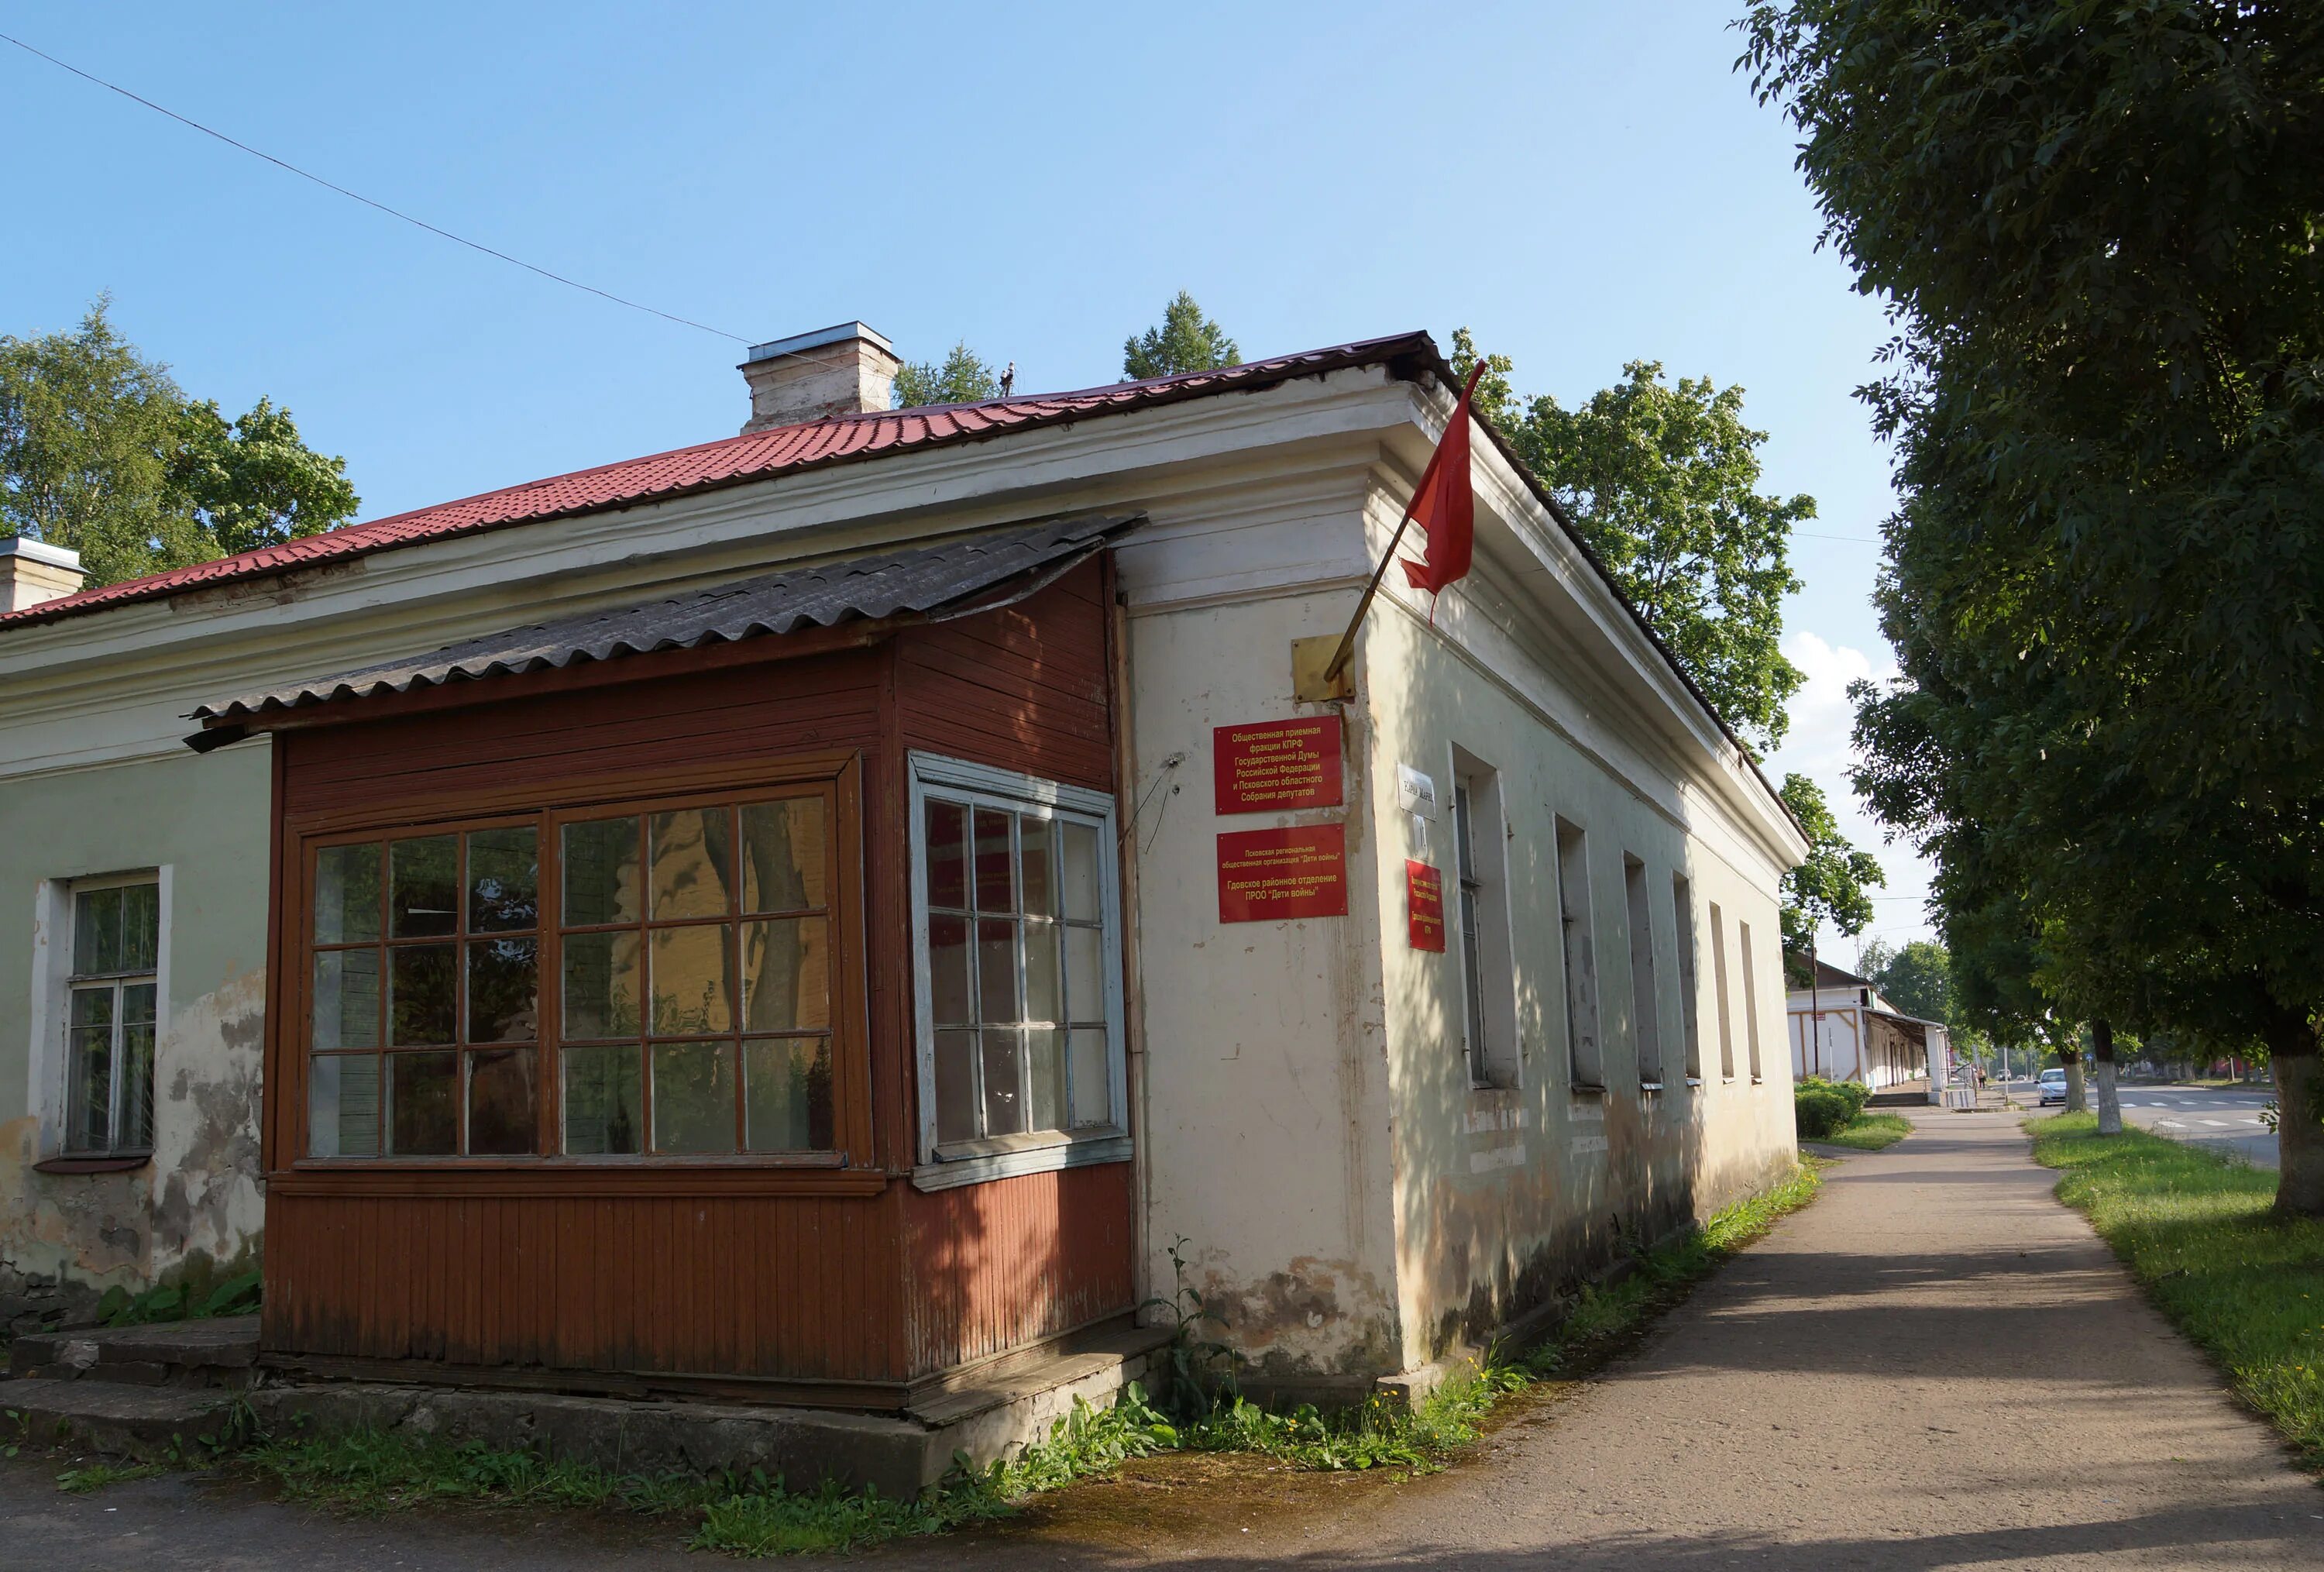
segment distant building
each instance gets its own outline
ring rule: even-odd
[[[1869,980],[1817,960],[1812,986],[1792,990],[1786,997],[1794,1076],[1858,1081],[1877,1091],[1918,1080],[1929,1081],[1933,1102],[1951,1061],[1947,1027],[1906,1014],[1882,995]]]

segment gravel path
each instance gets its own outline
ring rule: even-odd
[[[1288,1512],[1257,1509],[1231,1493],[1170,1535],[1077,1531],[1093,1515],[1063,1511],[1049,1525],[900,1546],[866,1559],[878,1567],[1425,1567],[1479,1572],[1540,1567],[1678,1572],[1717,1567],[2324,1568],[2324,1489],[2292,1469],[2272,1432],[2230,1403],[2213,1372],[2146,1305],[2084,1222],[2050,1197],[2054,1175],[2030,1163],[2014,1115],[1928,1112],[1906,1142],[1829,1170],[1825,1195],[1704,1287],[1635,1355],[1567,1401],[1526,1404],[1480,1457],[1443,1476]],[[634,1568],[724,1564],[673,1551],[668,1527],[506,1512],[347,1524],[178,1476],[64,1497],[50,1483],[54,1463],[0,1467],[6,1565],[275,1569]]]

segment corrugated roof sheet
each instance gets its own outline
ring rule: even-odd
[[[191,714],[208,728],[188,742],[202,752],[247,735],[247,723],[291,709],[657,652],[733,642],[856,621],[912,616],[934,618],[992,609],[1047,584],[1137,524],[1142,515],[1048,521],[1038,525],[954,537],[913,550],[813,562],[699,591],[486,635],[433,652],[203,704]]]
[[[1436,355],[1425,333],[1409,333],[1208,371],[1061,393],[848,416],[766,430],[562,475],[267,548],[65,596],[0,616],[0,632],[201,588],[288,573],[392,549],[519,524],[619,508],[807,469],[999,437],[1018,431],[1234,391],[1256,392],[1288,380],[1413,355]]]

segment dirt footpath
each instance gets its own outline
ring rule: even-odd
[[[1185,1477],[1079,1487],[1018,1528],[897,1546],[845,1565],[902,1567],[1224,1567],[1683,1569],[1729,1568],[2324,1568],[2324,1489],[2292,1468],[2272,1432],[2232,1405],[2209,1368],[2153,1313],[2082,1220],[2051,1198],[2054,1175],[2030,1163],[2015,1114],[1931,1113],[1911,1140],[1828,1170],[1826,1194],[1697,1292],[1635,1355],[1563,1401],[1522,1399],[1481,1454],[1446,1475],[1416,1482],[1268,1476],[1238,1461],[1229,1473]],[[619,1569],[728,1565],[677,1551],[669,1526],[512,1512],[344,1522],[175,1475],[70,1498],[54,1491],[55,1464],[0,1466],[1,1565],[87,1567]]]

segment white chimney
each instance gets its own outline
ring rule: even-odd
[[[894,378],[899,362],[889,340],[860,321],[853,321],[753,347],[740,367],[751,389],[752,411],[742,433],[844,415],[886,411],[891,406]]]
[[[78,552],[23,536],[0,537],[0,612],[18,611],[75,593],[82,587],[84,574]]]

